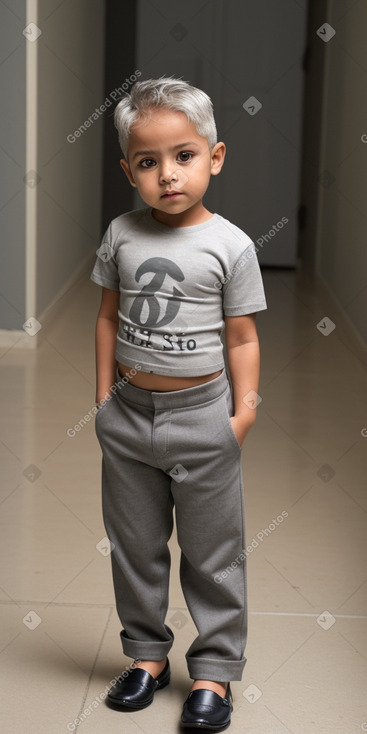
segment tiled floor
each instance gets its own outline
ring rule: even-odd
[[[246,653],[248,659],[242,682],[233,683],[234,709],[230,731],[234,734],[352,734],[367,730],[367,495],[366,491],[367,455],[366,374],[361,358],[336,314],[292,270],[263,271],[269,309],[257,318],[262,350],[261,398],[257,422],[246,440],[243,452],[247,515],[247,545],[255,546],[248,558],[249,584],[249,632]],[[173,562],[168,622],[177,636],[170,656],[173,674],[171,686],[158,693],[152,706],[138,713],[121,713],[108,709],[102,699],[108,683],[132,661],[122,655],[110,573],[110,559],[95,547],[104,537],[100,499],[100,453],[92,420],[78,431],[74,427],[94,404],[94,322],[101,292],[87,277],[64,300],[62,312],[44,332],[39,350],[0,350],[1,406],[0,426],[2,561],[0,592],[2,693],[1,731],[11,734],[61,734],[71,730],[83,734],[175,734],[183,701],[190,687],[183,656],[195,633],[178,583],[178,550],[175,536],[171,541]],[[327,337],[316,326],[327,314],[337,326]],[[284,511],[288,515],[278,524],[272,522]]]

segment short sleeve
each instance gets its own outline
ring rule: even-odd
[[[267,308],[262,278],[254,244],[252,242],[240,256],[235,264],[223,280],[223,311],[225,316],[237,316],[250,314]]]
[[[115,249],[112,240],[112,228],[110,224],[102,239],[101,244],[97,251],[97,257],[90,279],[97,284],[112,290],[119,291],[119,275]]]

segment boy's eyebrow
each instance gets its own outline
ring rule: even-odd
[[[142,151],[136,151],[133,156],[133,161],[137,156],[142,155],[156,155],[157,151],[148,150],[144,150]],[[172,147],[171,150],[175,150],[189,145],[194,145],[198,144],[194,141],[187,141],[189,142],[184,142],[179,144]]]

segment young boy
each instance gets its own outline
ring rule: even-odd
[[[104,236],[91,279],[104,288],[96,328],[97,399],[96,431],[102,450],[102,487],[104,524],[113,549],[111,555],[117,609],[123,628],[121,639],[124,653],[135,660],[129,673],[120,677],[108,694],[110,704],[126,710],[145,708],[153,701],[154,692],[170,683],[169,653],[175,636],[165,621],[168,605],[170,558],[167,542],[172,534],[174,507],[181,553],[180,577],[183,592],[198,633],[186,655],[189,674],[194,681],[180,718],[183,726],[221,730],[230,725],[232,706],[230,680],[240,680],[246,660],[244,656],[247,628],[246,568],[241,446],[254,421],[259,375],[259,349],[254,313],[267,308],[255,248],[249,237],[229,221],[205,208],[203,200],[211,176],[220,173],[225,157],[225,144],[218,141],[211,100],[204,92],[181,80],[164,77],[137,82],[115,109],[115,121],[123,154],[121,167],[148,207],[114,218]],[[224,326],[229,378],[226,373],[221,336]]]

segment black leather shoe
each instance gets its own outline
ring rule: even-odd
[[[185,702],[181,719],[181,723],[184,728],[193,728],[210,729],[216,731],[227,729],[231,722],[231,715],[233,708],[230,684],[228,684],[225,698],[212,691],[207,689],[197,689],[191,692]]]
[[[155,691],[168,685],[170,681],[170,667],[168,657],[166,664],[163,670],[156,679],[153,676],[141,668],[135,668],[127,673],[127,675],[119,677],[115,685],[108,691],[107,698],[108,703],[114,708],[142,709],[150,705],[153,701]]]

